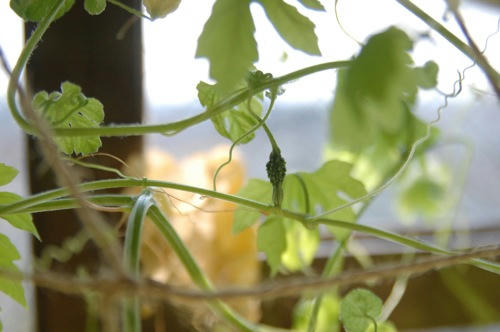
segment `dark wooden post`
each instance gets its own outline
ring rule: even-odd
[[[106,123],[141,123],[143,102],[142,83],[142,41],[141,20],[136,20],[121,41],[116,38],[117,33],[130,18],[130,14],[108,3],[105,12],[98,16],[91,16],[83,10],[83,1],[76,1],[72,10],[59,20],[53,23],[29,62],[27,70],[28,85],[33,93],[41,90],[58,91],[62,82],[67,80],[80,85],[85,96],[98,98],[104,105]],[[80,298],[67,296],[38,287],[36,291],[37,317],[38,332],[77,332],[85,330],[86,314],[85,302]],[[70,212],[35,214],[35,222],[43,242],[34,241],[34,253],[38,258],[47,246],[60,245],[67,238],[75,235],[80,230],[80,224],[74,214]],[[55,187],[55,177],[46,166],[34,140],[28,139],[28,148],[31,192],[35,193]],[[55,270],[74,274],[78,266],[83,266],[89,271],[96,271],[99,267],[99,254],[93,245],[87,245],[82,253],[75,256],[68,263],[52,265]],[[141,137],[103,139],[102,151],[107,152],[126,160],[128,155],[140,151],[142,143]],[[137,0],[122,1],[130,6],[140,10],[141,1]],[[26,23],[25,29],[27,38],[36,25]],[[99,159],[115,167],[122,166],[111,160]],[[99,179],[107,174],[94,174]]]

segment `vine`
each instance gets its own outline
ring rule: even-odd
[[[333,287],[389,278],[399,278],[385,307],[377,296],[365,289],[352,290],[339,302],[340,310],[335,318],[349,331],[363,332],[371,328],[375,331],[391,326],[387,319],[404,292],[395,293],[414,274],[458,264],[468,264],[500,275],[500,264],[491,259],[500,255],[499,246],[453,250],[411,237],[358,223],[359,219],[374,197],[395,183],[409,167],[416,156],[423,160],[426,152],[434,143],[433,131],[450,99],[459,95],[467,68],[459,73],[451,94],[443,94],[445,102],[437,108],[437,118],[425,124],[412,113],[419,90],[436,88],[438,65],[430,60],[422,67],[413,66],[410,53],[413,42],[404,31],[394,27],[373,35],[364,43],[357,42],[362,48],[351,60],[324,62],[278,77],[252,69],[258,55],[249,0],[217,0],[199,38],[196,56],[208,58],[210,65],[210,75],[217,83],[212,85],[202,82],[197,85],[199,102],[206,109],[194,116],[172,123],[100,126],[104,116],[103,106],[98,100],[84,95],[76,83],[62,82],[61,91],[36,93],[32,100],[28,100],[19,82],[21,73],[51,24],[71,9],[74,1],[56,0],[43,2],[11,0],[11,7],[24,20],[38,22],[11,72],[0,49],[0,59],[10,77],[7,92],[7,101],[11,115],[21,129],[39,140],[44,157],[55,171],[61,187],[24,198],[8,192],[0,192],[0,216],[13,226],[39,236],[30,214],[49,211],[74,210],[86,229],[75,237],[45,252],[36,271],[29,273],[19,271],[13,262],[20,258],[17,250],[7,237],[0,233],[0,281],[8,280],[0,289],[19,303],[26,305],[21,280],[29,280],[40,286],[86,297],[101,295],[103,328],[108,332],[117,330],[115,301],[120,304],[122,329],[127,332],[139,332],[141,328],[140,304],[144,298],[204,300],[215,314],[236,329],[243,331],[278,331],[282,329],[251,322],[239,314],[223,300],[244,297],[273,297],[291,294],[304,296],[305,291],[313,291],[315,297],[302,330],[317,332],[325,296],[318,292],[327,289],[338,297]],[[272,276],[280,272],[308,271],[317,251],[320,225],[326,226],[338,242],[320,276],[262,283],[252,288],[216,289],[174,227],[168,215],[154,199],[154,192],[165,188],[197,194],[237,205],[233,230],[237,233],[265,219],[257,228],[257,248],[265,254]],[[220,135],[232,141],[227,160],[218,166],[212,180],[214,190],[178,183],[124,175],[121,170],[82,160],[87,156],[94,156],[102,144],[101,137],[142,135],[152,133],[170,136],[210,119]],[[312,74],[333,69],[338,70],[336,94],[331,108],[332,150],[348,152],[354,156],[351,161],[329,160],[316,171],[287,174],[286,164],[276,140],[266,123],[285,84]],[[341,272],[343,252],[353,232],[363,233],[410,248],[436,255],[422,260],[407,259],[397,265],[383,266],[356,272]],[[217,178],[223,168],[232,162],[235,145],[249,143],[261,126],[272,148],[266,168],[269,181],[252,180],[236,195],[216,191]],[[150,219],[179,260],[198,290],[186,289],[148,279],[141,271],[141,236],[146,218]],[[320,55],[314,22],[283,0],[254,0],[261,5],[269,20],[285,42],[309,55]],[[448,6],[467,40],[467,44],[409,0],[396,1],[422,20],[480,67],[499,98],[500,76],[476,45],[457,6],[449,1]],[[112,277],[92,276],[78,278],[53,272],[50,265],[53,260],[64,262],[80,251],[89,240],[94,241],[112,268]],[[367,192],[368,184],[352,175],[357,160],[368,157],[381,146],[393,152],[398,150],[398,160],[385,169],[376,188]],[[159,7],[151,1],[144,1],[149,16],[116,0],[86,0],[83,7],[91,15],[102,15],[108,2],[139,18],[154,20],[175,11],[180,1],[167,1]],[[96,211],[124,213],[128,214],[123,248],[114,232]],[[71,171],[67,163],[116,174],[117,178],[84,182]],[[0,185],[8,184],[18,173],[14,168],[0,162]],[[141,188],[141,194],[99,194],[101,190]],[[318,0],[298,0],[307,10],[326,11]],[[263,94],[269,98],[269,105],[262,116]],[[335,0],[335,16],[342,30],[348,35],[340,23]],[[199,207],[200,212],[221,212],[203,209]]]

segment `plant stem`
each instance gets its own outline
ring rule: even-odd
[[[166,217],[156,205],[153,205],[148,214],[172,248],[187,270],[194,283],[203,290],[208,291],[212,291],[213,287],[181,239]],[[256,326],[245,320],[232,311],[228,306],[221,301],[216,299],[208,302],[211,308],[236,327],[243,331],[250,332],[256,331]]]
[[[462,41],[442,25],[409,0],[395,0],[408,10],[423,21],[447,40],[465,55],[478,64],[481,69],[483,70],[498,96],[500,95],[500,75],[484,58],[481,53],[477,54],[479,50],[475,52],[474,49]],[[466,37],[469,38],[469,37],[466,33]]]
[[[149,208],[153,205],[152,195],[149,190],[145,190],[137,199],[128,218],[125,237],[124,250],[124,254],[123,258],[125,270],[137,281],[140,276],[140,260],[141,238],[144,220]],[[140,332],[141,328],[141,322],[138,297],[130,299],[124,299],[123,304],[122,321],[125,332]]]
[[[425,242],[408,237],[369,226],[325,218],[311,217],[304,214],[291,211],[244,198],[201,188],[170,182],[154,180],[129,178],[131,179],[116,179],[95,181],[83,183],[79,185],[79,190],[82,192],[125,187],[160,187],[181,190],[231,202],[269,214],[274,214],[295,220],[302,223],[308,227],[317,224],[323,224],[368,234],[416,249],[437,254],[451,255],[453,252]],[[29,208],[37,204],[68,195],[68,190],[64,188],[54,190],[45,192],[17,202],[9,205],[0,206],[0,216],[10,214],[23,212],[22,209]],[[500,273],[500,264],[482,260],[473,260],[472,264],[478,267],[494,273]]]
[[[11,114],[20,127],[28,134],[33,134],[34,130],[30,124],[25,120],[16,104],[15,95],[18,88],[20,75],[34,50],[52,22],[60,9],[66,0],[58,0],[54,5],[54,6],[49,12],[49,14],[42,19],[26,43],[10,76],[7,92],[7,101]]]

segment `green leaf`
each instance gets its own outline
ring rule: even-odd
[[[387,322],[378,323],[377,330],[376,332],[397,332],[397,330],[395,326],[392,322],[386,321]],[[375,329],[373,324],[370,324],[366,332],[375,332]]]
[[[9,183],[17,176],[18,172],[18,170],[13,167],[0,163],[0,187]]]
[[[418,178],[407,187],[403,191],[400,195],[398,201],[399,212],[406,218],[414,216],[422,216],[427,219],[438,215],[447,209],[446,202],[447,194],[445,185],[429,177],[424,176]]]
[[[340,303],[338,296],[333,292],[329,292],[323,295],[320,308],[318,313],[315,332],[324,332],[339,331],[340,328],[338,319]],[[293,322],[293,330],[298,331],[307,331],[313,308],[315,303],[314,299],[307,299],[299,302],[294,309]]]
[[[218,87],[221,92],[227,92],[243,79],[253,64],[258,58],[257,45],[253,35],[255,31],[254,25],[249,8],[250,0],[217,0],[199,38],[196,53],[196,57],[204,57],[208,59],[210,63],[210,77],[214,79],[218,82]]]
[[[260,121],[251,114],[247,101],[242,103],[231,109],[211,117],[211,120],[219,134],[229,139],[234,142],[247,132]],[[197,86],[199,100],[202,105],[208,109],[215,105],[223,96],[220,95],[216,85],[211,85],[201,81]],[[262,94],[257,94],[251,98],[250,107],[252,112],[259,116],[262,114]],[[252,133],[240,141],[239,144],[245,144],[252,140],[256,135]]]
[[[364,289],[355,289],[348,293],[342,300],[340,306],[340,319],[345,327],[346,332],[365,332],[368,327],[373,324],[373,320],[376,321],[382,310],[382,301],[378,297],[368,290]]]
[[[418,86],[424,89],[429,89],[434,88],[437,84],[437,77],[439,68],[437,64],[433,61],[427,61],[423,67],[415,68],[416,79]]]
[[[84,5],[85,10],[90,14],[93,15],[98,15],[102,13],[105,10],[106,6],[106,0],[85,0]]]
[[[60,0],[10,0],[10,6],[14,11],[19,16],[26,21],[30,21],[39,22],[44,18],[49,15],[50,11],[54,8]],[[66,0],[61,9],[57,13],[55,19],[59,18],[69,11],[74,4],[74,0]]]
[[[281,218],[270,217],[259,227],[257,237],[257,245],[258,249],[266,254],[266,258],[271,270],[271,275],[277,274],[276,273],[281,264],[281,254],[286,250],[285,228]]]
[[[36,228],[33,223],[31,214],[27,213],[17,213],[15,214],[2,215],[1,217],[7,221],[13,226],[19,229],[27,231],[31,233],[40,240],[40,237],[38,233]],[[11,204],[16,202],[22,200],[22,197],[13,193],[7,192],[0,192],[0,204]]]
[[[249,199],[261,202],[265,204],[271,204],[272,186],[269,182],[257,179],[250,179],[245,187],[236,195]],[[234,217],[234,221],[232,229],[233,233],[236,234],[251,226],[258,221],[260,213],[252,209],[240,208],[235,211]]]
[[[63,82],[61,86],[61,92],[52,92],[50,95],[45,91],[38,92],[33,99],[33,108],[48,120],[52,124],[54,128],[97,128],[104,119],[103,105],[96,98],[88,98],[81,92],[81,88],[77,85],[70,82]],[[84,137],[56,137],[55,140],[62,151],[68,155],[72,153],[86,155],[96,152],[101,147],[102,143],[99,136],[86,136]]]
[[[0,233],[0,269],[7,271],[19,272],[19,268],[12,262],[21,258],[15,246],[11,242],[8,237]],[[16,281],[3,278],[0,277],[0,290],[9,296],[23,306],[26,307],[26,302],[24,294],[24,290],[20,281]]]
[[[325,9],[323,5],[321,4],[319,0],[299,0],[300,3],[307,8],[315,10],[324,11],[325,11]]]
[[[13,226],[17,228],[31,232],[34,235],[39,239],[40,239],[39,235],[33,223],[31,214],[27,213],[19,213],[15,214],[4,215],[0,216],[7,221]],[[9,183],[14,179],[18,172],[15,168],[6,165],[0,162],[0,186],[5,185]],[[18,195],[13,193],[7,192],[0,192],[0,205],[5,205],[15,203],[23,198]]]
[[[143,2],[148,12],[153,19],[162,18],[169,14],[177,9],[180,3],[180,0],[144,0]]]
[[[286,3],[281,0],[257,0],[261,3],[265,10],[266,14],[282,38],[292,47],[313,55],[321,55],[318,45],[318,40],[314,31],[315,25],[306,17],[299,13],[295,7]]]

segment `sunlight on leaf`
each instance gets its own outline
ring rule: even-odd
[[[144,5],[146,8],[152,19],[162,18],[175,11],[178,7],[181,1],[179,0],[144,0]]]
[[[15,246],[11,242],[8,237],[0,233],[0,269],[7,270],[5,271],[19,272],[19,268],[12,262],[21,258]],[[23,306],[26,307],[26,301],[24,293],[24,290],[20,281],[16,281],[10,280],[4,278],[0,278],[0,291],[6,294]]]
[[[296,8],[288,4],[281,0],[258,0],[263,6],[267,16],[283,39],[292,47],[313,55],[320,55],[321,53],[319,49],[317,37],[314,31],[315,25],[309,19],[298,12]]]
[[[254,36],[255,29],[249,6],[251,0],[217,0],[199,38],[196,53],[197,58],[204,57],[208,59],[210,63],[210,77],[218,82],[218,89],[224,93],[234,89],[235,85],[242,80],[253,64],[258,58],[257,46]]]
[[[85,0],[84,5],[85,10],[90,14],[93,15],[98,15],[102,13],[105,10],[106,6],[106,0]]]
[[[251,114],[247,101],[244,102],[231,109],[211,117],[212,122],[218,133],[234,142],[239,138],[246,133],[260,121]],[[197,86],[199,102],[208,109],[216,104],[222,97],[218,92],[216,85],[211,85],[201,81]],[[262,114],[262,94],[257,94],[251,98],[250,107],[252,112],[259,116]],[[250,142],[255,136],[254,132],[240,141],[240,144],[244,144]]]
[[[0,218],[4,219],[10,223],[13,226],[19,229],[27,231],[31,233],[36,237],[40,239],[39,235],[33,223],[31,214],[27,213],[19,213],[15,214],[11,214],[3,215]],[[0,162],[0,186],[6,185],[12,181],[16,176],[18,172],[15,168],[6,165]],[[0,192],[0,205],[5,205],[14,203],[21,200],[23,198],[16,194],[8,192]]]
[[[27,21],[31,21],[38,22],[48,15],[51,9],[57,4],[58,0],[42,0],[44,1],[36,0],[10,0],[10,7],[23,19]],[[74,0],[66,0],[63,6],[59,11],[56,16],[58,18],[62,16],[71,9],[74,3]]]
[[[38,92],[33,98],[33,108],[43,116],[56,128],[97,128],[104,119],[103,105],[96,98],[88,98],[81,92],[81,88],[77,85],[69,82],[64,82],[61,86],[61,92],[53,92],[49,94],[45,91]],[[64,153],[69,154],[75,153],[85,155],[97,152],[102,144],[99,136],[87,136],[83,137],[56,137],[55,141]]]
[[[249,199],[258,201],[267,204],[271,204],[272,189],[272,185],[267,181],[256,179],[250,179],[245,187],[237,193],[237,195]],[[233,233],[236,234],[253,225],[258,221],[260,214],[259,212],[252,209],[240,208],[235,211],[233,227],[232,228]]]
[[[382,301],[378,297],[368,290],[358,288],[348,293],[342,300],[340,306],[340,314],[339,316],[347,332],[365,332],[368,327],[373,324],[373,320],[376,321],[382,310]]]
[[[338,318],[339,314],[339,300],[337,294],[330,292],[323,295],[321,306],[318,313],[315,332],[325,332],[338,331],[340,326]],[[295,307],[293,319],[293,329],[299,331],[307,331],[314,304],[314,300],[308,300],[301,300]]]
[[[258,249],[266,254],[266,258],[271,270],[271,275],[277,274],[276,273],[281,264],[281,256],[286,248],[285,230],[282,219],[273,217],[269,218],[259,227],[257,237],[257,245]]]
[[[324,11],[326,10],[319,0],[299,0],[300,3],[307,8],[315,10]]]

